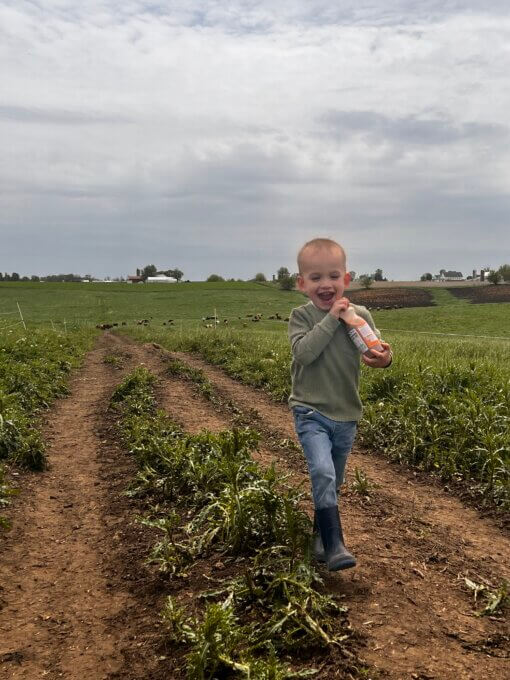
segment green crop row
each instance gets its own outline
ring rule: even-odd
[[[366,446],[385,453],[391,458],[435,473],[445,480],[461,480],[482,502],[508,508],[510,503],[510,344],[505,341],[478,342],[437,338],[412,338],[389,335],[394,352],[394,362],[390,369],[376,370],[363,366],[360,387],[365,413],[360,424],[360,441]],[[285,334],[257,332],[246,333],[223,329],[209,332],[158,333],[149,329],[134,333],[139,339],[156,341],[169,349],[193,352],[221,367],[237,380],[265,389],[276,401],[286,401],[290,391],[290,349]]]
[[[356,676],[355,658],[349,648],[351,632],[346,622],[345,609],[332,597],[320,592],[321,579],[310,562],[310,521],[299,507],[300,495],[294,489],[284,487],[274,468],[262,469],[252,458],[251,453],[257,443],[258,435],[249,429],[191,435],[182,431],[163,413],[156,410],[153,392],[154,377],[143,367],[139,367],[121,384],[112,397],[112,405],[119,413],[119,428],[124,445],[136,458],[140,469],[130,493],[147,495],[153,503],[153,513],[142,522],[161,531],[162,538],[153,549],[151,559],[171,579],[187,579],[214,559],[230,566],[224,579],[216,572],[213,591],[201,592],[195,601],[188,599],[185,607],[169,596],[162,615],[169,636],[184,657],[185,676],[191,680],[205,680],[218,677],[256,678],[262,680],[307,677],[315,673],[309,662],[334,649]],[[301,668],[293,669],[286,662],[290,659]]]
[[[33,331],[29,334],[18,332],[0,335],[0,460],[5,460],[34,469],[39,470],[45,467],[44,445],[34,420],[41,409],[47,408],[56,397],[66,394],[67,390],[66,383],[68,375],[72,367],[78,364],[89,345],[94,334],[90,331],[74,332],[63,335],[50,331]]]

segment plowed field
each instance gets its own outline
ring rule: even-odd
[[[424,289],[402,288],[380,288],[374,289],[346,291],[349,298],[354,304],[359,304],[371,308],[387,309],[409,307],[420,307],[433,306],[434,302],[430,291]]]
[[[489,286],[477,287],[475,286],[463,288],[448,288],[449,292],[458,298],[466,299],[475,304],[482,303],[489,303],[510,302],[510,284],[499,284]]]

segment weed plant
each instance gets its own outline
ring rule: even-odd
[[[180,360],[175,358],[168,359],[168,366],[167,371],[170,376],[175,377],[179,377],[192,382],[196,387],[199,393],[207,399],[213,402],[214,398],[214,387],[201,370],[188,365]]]
[[[76,332],[63,335],[50,331],[35,331],[29,333],[5,333],[0,336],[0,460],[9,460],[17,464],[36,470],[44,469],[46,463],[42,439],[35,425],[37,414],[43,409],[48,407],[54,399],[67,393],[67,380],[70,370],[79,363],[85,351],[90,346],[93,335],[92,331]]]
[[[510,504],[510,344],[504,341],[478,342],[458,340],[390,337],[395,359],[390,369],[376,370],[363,366],[360,388],[364,411],[359,431],[359,440],[367,447],[383,452],[393,460],[411,465],[436,474],[444,481],[463,481],[481,501],[508,509]],[[265,390],[277,401],[286,401],[290,391],[290,350],[286,338],[272,333],[247,333],[225,330],[214,333],[200,332],[161,336],[149,330],[139,334],[140,339],[157,341],[168,348],[193,352],[220,366],[234,378]]]
[[[191,435],[183,432],[156,408],[153,392],[154,377],[141,366],[119,386],[111,400],[120,417],[119,427],[124,444],[136,457],[140,470],[131,493],[148,493],[157,504],[156,512],[142,522],[161,531],[163,536],[153,550],[151,558],[169,577],[184,577],[190,574],[197,559],[209,556],[213,549],[227,560],[237,560],[243,567],[243,574],[202,595],[207,604],[201,616],[187,611],[169,597],[163,613],[172,640],[187,647],[186,666],[189,679],[222,677],[283,678],[310,676],[312,670],[294,671],[281,660],[281,654],[316,653],[336,645],[350,655],[345,645],[351,634],[345,620],[345,609],[333,598],[320,592],[322,582],[310,562],[310,521],[298,506],[301,496],[294,490],[284,488],[273,467],[263,471],[250,455],[259,437],[249,429]]]
[[[476,612],[476,616],[483,616],[487,615],[492,616],[504,613],[508,606],[510,601],[509,584],[505,579],[496,589],[486,584],[479,584],[464,576],[464,581],[466,585],[473,593],[473,601],[476,606],[480,594],[485,603],[482,609]]]

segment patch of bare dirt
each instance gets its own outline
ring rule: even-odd
[[[510,302],[510,284],[504,282],[504,284],[485,286],[474,286],[467,288],[453,287],[448,289],[455,297],[469,300],[472,304],[487,303],[491,303]]]
[[[368,308],[387,309],[433,306],[435,303],[432,295],[430,291],[425,289],[401,288],[372,288],[366,289],[349,290],[348,296],[352,303],[367,306]]]

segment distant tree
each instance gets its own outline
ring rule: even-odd
[[[2,272],[0,272],[0,282],[4,280],[4,277]]]
[[[284,277],[279,280],[279,285],[280,289],[285,290],[294,290],[294,289],[296,285],[296,276],[294,275],[290,275],[285,277]]]
[[[13,272],[11,276],[11,281],[18,281],[20,280],[20,276],[17,272]]]
[[[367,289],[371,287],[373,283],[373,279],[370,275],[364,274],[359,277],[359,281],[361,284],[363,288]]]
[[[498,271],[492,270],[487,276],[487,280],[491,283],[495,285],[499,284],[502,279],[503,281],[503,277],[502,274]]]
[[[510,264],[505,264],[500,267],[498,271],[501,275],[504,281],[506,282],[510,281]]]
[[[433,277],[432,274],[427,272],[428,273],[424,273],[420,278],[421,281],[431,281]]]
[[[183,272],[176,268],[175,269],[171,269],[160,271],[158,271],[158,274],[164,274],[164,275],[169,277],[174,278],[179,282],[182,278],[183,276]]]
[[[45,279],[48,282],[77,282],[81,281],[81,275],[71,273],[69,274],[51,274],[46,276]]]
[[[11,276],[6,272],[5,271],[4,278],[3,280],[9,282],[7,281],[11,281]]]
[[[374,274],[373,275],[373,280],[376,281],[383,281],[383,273],[382,269],[378,268],[379,269],[376,269]]]
[[[28,281],[29,281],[29,277],[27,276],[22,276],[20,280],[25,282]]]
[[[157,270],[156,265],[152,264],[144,267],[141,274],[142,275],[145,281],[149,276],[154,276],[157,274]]]
[[[207,278],[207,282],[220,282],[224,281],[224,278],[221,276],[217,274],[212,274]]]
[[[350,276],[350,280],[353,281],[356,279],[356,272],[352,270],[348,272],[349,276]]]
[[[183,277],[183,271],[177,268],[172,269],[174,270],[170,270],[171,272],[170,276],[171,276],[177,280],[177,282],[180,282]]]
[[[257,272],[254,278],[254,281],[259,282],[264,282],[267,280],[265,274],[261,272]]]
[[[283,279],[290,277],[290,273],[287,267],[281,267],[278,269],[277,276],[277,280],[280,281]]]
[[[138,267],[136,270],[136,276],[139,277],[141,276],[141,271]]]

